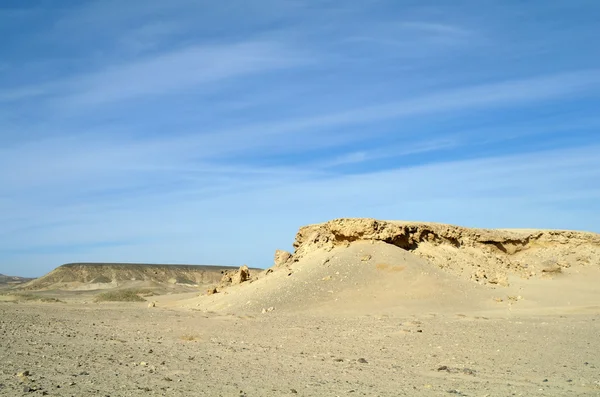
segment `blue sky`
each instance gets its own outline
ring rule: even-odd
[[[299,226],[340,217],[368,217],[442,222],[479,227],[528,227],[600,230],[600,4],[596,0],[556,1],[463,0],[450,1],[367,0],[358,2],[306,0],[214,1],[176,0],[27,1],[0,1],[0,273],[36,277],[65,262],[85,261],[154,262],[270,266],[275,248],[289,249]]]

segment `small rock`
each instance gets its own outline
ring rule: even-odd
[[[291,390],[290,390],[292,394],[297,394],[298,393],[297,390],[292,388]]]
[[[369,362],[364,358],[360,358],[356,361],[359,363],[363,363],[365,364]]]
[[[370,260],[373,257],[370,255],[366,255],[362,257],[361,260],[361,261],[365,262]]]
[[[29,386],[25,385],[24,387],[23,385],[23,392],[28,393],[33,391]]]
[[[232,277],[231,280],[232,284],[240,284],[250,279],[250,274],[249,269],[247,265],[242,265],[238,270]]]
[[[141,366],[145,366],[149,365],[145,362],[140,362],[139,366],[140,365]]]
[[[153,301],[148,304],[148,308],[154,308],[156,305],[157,304]]]
[[[292,254],[286,251],[282,250],[276,250],[275,252],[274,261],[274,265],[277,269],[277,267],[281,267],[285,265],[289,262],[292,257]]]

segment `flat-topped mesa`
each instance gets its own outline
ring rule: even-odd
[[[470,277],[476,281],[498,283],[509,271],[527,277],[547,273],[552,269],[556,270],[569,267],[574,264],[600,264],[600,235],[588,232],[523,229],[477,229],[443,224],[378,220],[361,218],[355,219],[335,219],[326,223],[304,226],[298,231],[294,245],[295,251],[292,257],[294,262],[317,250],[330,250],[338,246],[344,246],[356,241],[383,241],[425,258],[442,268],[455,272],[475,271]]]
[[[237,270],[237,267],[200,265],[173,265],[151,264],[115,263],[72,263],[60,266],[44,276],[30,282],[22,287],[26,289],[44,289],[48,288],[67,289],[79,287],[83,284],[90,285],[99,285],[103,284],[107,287],[111,284],[115,286],[126,282],[137,281],[194,286],[209,284],[215,284],[221,280],[224,272]]]

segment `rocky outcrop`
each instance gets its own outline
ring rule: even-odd
[[[291,263],[290,262],[292,258],[292,254],[287,251],[281,250],[277,250],[275,251],[274,260],[274,266],[277,268],[282,267],[289,263]]]
[[[246,264],[235,270],[227,270],[222,272],[222,277],[217,287],[211,288],[207,291],[207,295],[211,295],[219,292],[228,287],[232,285],[236,285],[241,284],[251,279],[250,270]]]
[[[600,235],[594,233],[552,230],[500,230],[468,228],[442,224],[392,221],[383,221],[372,219],[337,219],[325,223],[302,227],[297,234],[294,244],[295,252],[285,261],[297,261],[317,250],[330,250],[338,246],[346,246],[355,241],[381,241],[411,252],[426,259],[449,272],[465,275],[474,281],[485,284],[509,285],[507,275],[512,273],[524,277],[555,275],[561,273],[560,269],[569,267],[574,264],[587,265],[600,265]],[[283,256],[277,251],[276,262]]]

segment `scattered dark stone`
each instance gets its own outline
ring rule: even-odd
[[[83,371],[79,373],[79,375],[84,376],[88,376],[89,374],[88,372],[84,371]]]
[[[337,358],[333,360],[336,362],[342,362],[345,360],[341,358]]]
[[[448,392],[446,393],[455,394],[461,396],[466,396],[465,394],[460,391],[456,389],[451,389],[446,391]]]
[[[297,394],[298,393],[297,390],[292,388],[291,390],[290,390],[292,394]]]
[[[173,381],[171,378],[167,377],[165,377],[164,380],[169,382]]]
[[[589,365],[589,363],[588,362],[584,362],[584,365]]]
[[[153,353],[153,351],[151,348],[148,352],[149,354]]]
[[[568,379],[567,382],[570,382],[568,383],[572,382],[572,379]]]
[[[24,387],[23,385],[23,392],[28,393],[32,391],[32,390],[29,386],[25,385]]]
[[[357,361],[359,362],[357,363],[365,363],[365,364],[369,362],[367,360],[363,358],[359,358]]]
[[[419,329],[415,332],[420,333],[424,332],[423,331],[422,329]]]
[[[543,382],[548,382],[548,379],[544,379]]]
[[[475,370],[468,368],[452,368],[445,365],[444,365],[437,368],[437,371],[445,371],[449,373],[463,373],[463,374],[475,376],[476,372]]]

